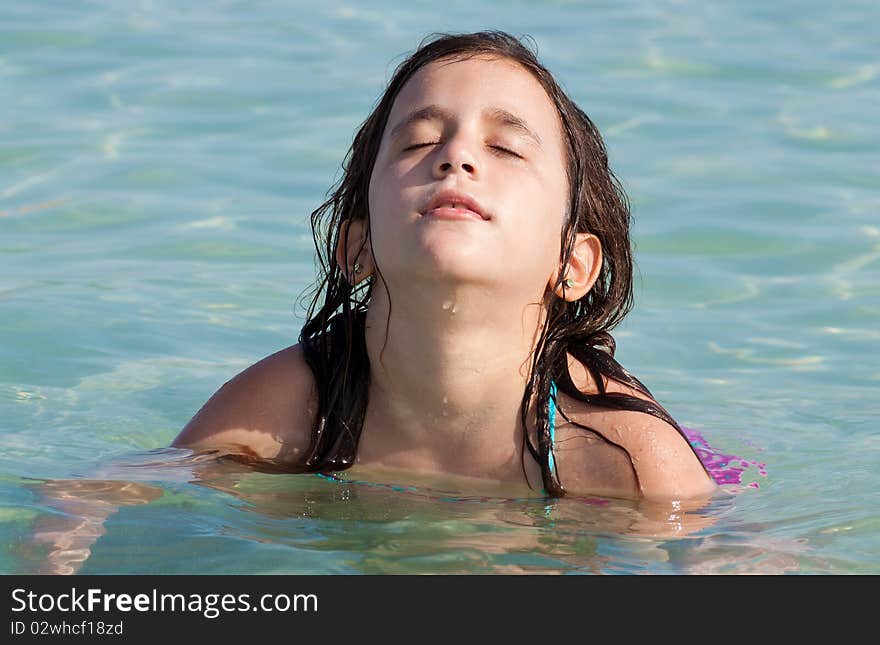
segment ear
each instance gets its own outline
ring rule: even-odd
[[[599,275],[602,265],[602,249],[600,239],[591,233],[578,233],[576,238],[572,254],[568,264],[563,271],[563,280],[570,280],[571,287],[566,286],[564,282],[554,291],[557,296],[567,301],[572,302],[580,299],[589,292]],[[556,269],[550,279],[549,290],[554,288],[560,272]]]
[[[372,274],[374,267],[369,242],[368,226],[367,219],[346,220],[341,225],[335,259],[350,285],[354,285]],[[354,266],[359,263],[360,270],[355,273]]]

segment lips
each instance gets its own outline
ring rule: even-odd
[[[434,195],[422,213],[423,216],[451,219],[473,219],[488,220],[489,218],[475,199],[466,193],[450,190],[444,190]]]

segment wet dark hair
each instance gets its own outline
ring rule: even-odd
[[[538,62],[536,53],[516,38],[499,30],[464,34],[434,34],[424,39],[416,51],[399,65],[375,108],[358,130],[343,164],[343,174],[329,193],[329,198],[310,215],[320,265],[313,295],[299,339],[307,362],[314,374],[318,392],[318,410],[310,448],[302,467],[310,472],[340,471],[353,465],[367,407],[370,371],[364,335],[365,318],[375,279],[372,275],[353,288],[344,269],[336,264],[336,252],[344,221],[366,219],[369,227],[368,191],[372,172],[392,105],[406,82],[426,64],[440,60],[461,60],[483,55],[517,62],[539,81],[558,110],[566,150],[569,197],[560,253],[560,268],[568,264],[577,234],[589,232],[600,238],[603,264],[595,284],[583,298],[571,303],[554,295],[565,275],[560,270],[557,284],[544,295],[547,321],[538,340],[519,412],[525,429],[530,401],[537,392],[536,446],[525,431],[524,446],[541,467],[545,492],[556,497],[565,494],[556,471],[549,466],[550,432],[547,412],[552,380],[561,391],[578,400],[605,408],[642,411],[668,422],[684,435],[672,417],[655,401],[646,387],[614,360],[615,343],[610,332],[624,317],[633,304],[632,283],[633,266],[629,235],[630,211],[627,196],[609,167],[606,148],[594,123],[566,94],[547,69]],[[567,354],[582,363],[597,384],[598,394],[584,394],[574,385],[569,374]],[[644,394],[649,400],[606,390],[604,376]],[[560,410],[567,420],[616,446],[620,446],[592,429],[572,421]],[[384,281],[377,265],[378,278]]]

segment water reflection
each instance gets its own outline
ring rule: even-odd
[[[157,539],[180,544],[191,528],[193,503],[208,508],[210,524],[201,531],[254,543],[316,554],[334,562],[323,572],[386,573],[556,573],[649,572],[670,562],[667,543],[699,535],[713,525],[723,509],[723,497],[707,502],[648,503],[602,498],[548,499],[524,489],[435,478],[399,483],[390,478],[360,479],[260,472],[252,466],[184,450],[166,449],[131,456],[86,478],[33,482],[45,513],[36,520],[20,555],[32,572],[69,574],[81,571],[107,529],[107,522],[121,507],[152,506]],[[175,557],[197,562],[200,554],[191,550]],[[130,573],[132,558],[125,558],[125,570]],[[286,565],[295,573],[295,556]],[[206,488],[222,494],[206,497]],[[130,546],[136,555],[140,545]]]

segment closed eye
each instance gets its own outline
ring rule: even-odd
[[[502,155],[508,155],[513,156],[518,158],[522,158],[522,156],[515,152],[505,147],[496,145],[492,145],[491,148],[498,153]]]

